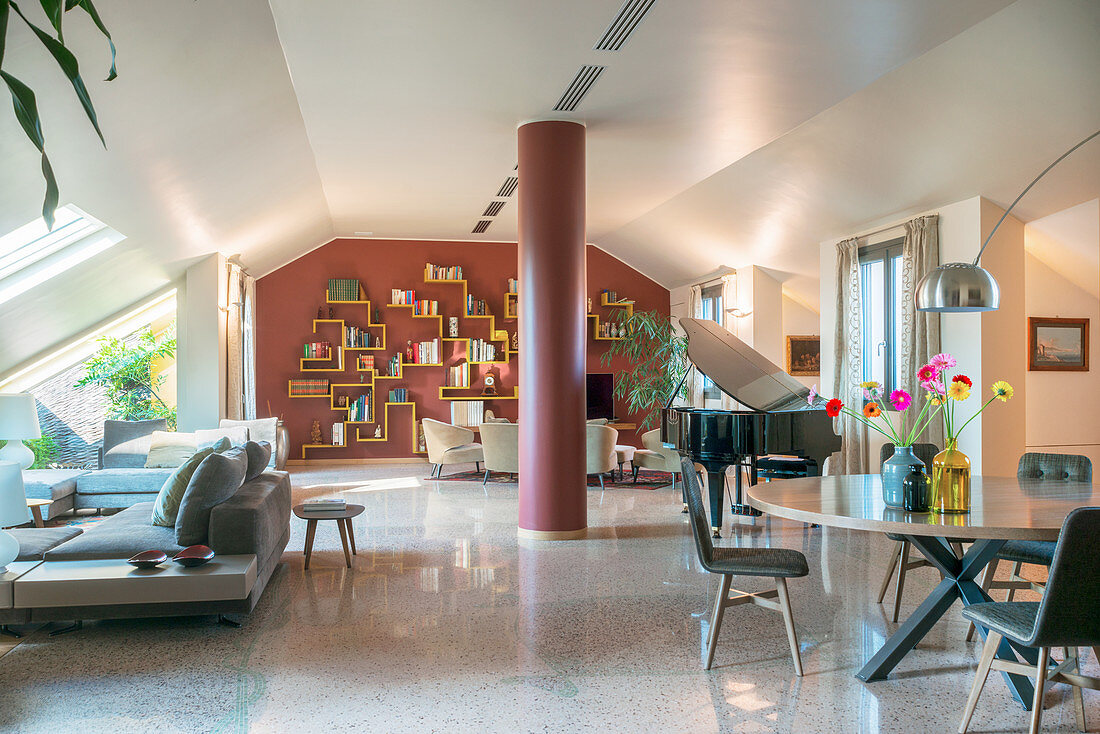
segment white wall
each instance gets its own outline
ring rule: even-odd
[[[782,298],[783,359],[776,363],[786,368],[786,337],[792,335],[820,335],[821,317],[820,313],[796,298],[784,293]],[[807,386],[822,385],[821,377],[797,377],[793,378]]]
[[[225,314],[227,285],[226,263],[224,256],[216,253],[201,260],[187,269],[185,280],[178,292],[178,351],[177,362],[178,430],[183,431],[214,427],[225,414],[226,394],[226,324]]]
[[[1024,229],[1026,257],[1026,315],[1032,317],[1089,318],[1092,329],[1100,325],[1100,198],[1028,223]],[[1096,380],[1092,372],[1036,372],[1027,372],[1026,423],[1027,451],[1084,454],[1100,467],[1100,395],[1095,388]],[[1100,338],[1090,333],[1090,370],[1100,369]]]
[[[1002,292],[1002,308],[986,314],[950,314],[941,316],[941,339],[943,351],[953,354],[960,362],[956,371],[968,375],[975,384],[974,397],[987,398],[992,381],[1004,378],[1016,388],[1016,398],[1007,404],[997,403],[967,428],[960,441],[960,448],[970,457],[974,471],[992,474],[1013,474],[1019,456],[1024,450],[1025,398],[1026,388],[1022,360],[1026,355],[1023,326],[1023,226],[1011,216],[1001,227],[987,250],[982,262],[998,279]],[[863,231],[887,230],[868,237],[867,245],[899,237],[903,223],[917,216],[939,214],[940,262],[972,261],[980,246],[983,235],[989,232],[1003,210],[978,196],[927,211],[907,213],[869,224]],[[833,392],[836,318],[836,244],[842,237],[820,243],[820,286],[822,350],[821,392],[828,396]],[[871,456],[877,456],[879,443],[872,437]],[[979,405],[967,404],[972,409]]]

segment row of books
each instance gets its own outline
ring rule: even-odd
[[[479,362],[497,361],[497,348],[495,344],[478,338],[473,338],[469,340],[469,357],[470,361]]]
[[[374,369],[374,355],[359,355],[357,361],[357,368],[361,371],[369,371]]]
[[[478,400],[473,401],[451,401],[451,423],[455,425],[473,427],[480,426],[483,421],[484,411],[484,401]]]
[[[358,397],[348,405],[348,421],[353,422],[369,422],[373,421],[373,406],[372,393],[368,392]]]
[[[393,403],[403,403],[408,402],[408,394],[407,389],[403,388],[390,389],[388,396],[388,402]]]
[[[342,511],[346,510],[346,500],[339,498],[315,498],[305,500],[302,504],[302,510],[308,512],[323,512]]]
[[[360,284],[358,280],[354,279],[328,279],[328,297],[330,301],[355,301],[360,300]]]
[[[332,345],[328,342],[311,342],[303,345],[303,357],[309,359],[332,359]]]
[[[439,303],[437,300],[430,300],[420,299],[412,302],[413,308],[413,315],[438,315]]]
[[[518,285],[519,281],[515,278],[508,278],[508,293],[518,293]]]
[[[472,295],[467,295],[466,315],[488,315],[488,309],[485,301],[481,299],[475,300]]]
[[[406,352],[406,363],[411,364],[437,364],[441,363],[441,340],[437,337],[429,341],[415,342],[409,343]]]
[[[307,396],[327,396],[330,392],[329,380],[313,379],[292,379],[289,383],[289,394],[296,397]]]
[[[341,421],[332,425],[332,446],[345,446],[344,425]],[[325,508],[328,509],[343,509],[342,507],[340,508]]]
[[[625,324],[621,324],[609,322],[604,322],[600,324],[599,333],[601,337],[611,339],[625,338],[626,333],[626,328]]]
[[[468,362],[464,362],[450,367],[448,370],[446,386],[451,387],[470,387],[470,371]]]
[[[388,360],[387,364],[388,376],[398,377],[401,375],[400,356],[396,354]],[[381,373],[379,373],[380,377]]]
[[[344,326],[344,346],[350,348],[382,348],[382,341],[380,336],[376,337],[366,331],[354,326]]]
[[[461,266],[450,266],[450,267],[434,265],[430,263],[426,263],[425,269],[428,280],[463,280],[463,272]]]
[[[407,290],[395,289],[391,289],[391,296],[390,305],[410,305],[416,300],[415,291],[411,289]]]

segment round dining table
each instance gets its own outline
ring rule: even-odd
[[[912,513],[884,505],[880,478],[878,474],[811,477],[763,483],[746,488],[748,504],[772,516],[826,526],[901,535],[922,553],[945,577],[856,674],[859,679],[869,682],[885,679],[905,655],[914,648],[958,599],[966,606],[992,600],[975,580],[1007,540],[1056,541],[1065,517],[1076,507],[1100,505],[1100,497],[1091,483],[1010,477],[972,476],[970,512],[958,514]],[[1017,701],[1030,710],[1033,684],[1023,676],[1005,673],[1005,678]],[[1017,654],[1034,666],[1038,651],[1013,644],[1005,638],[998,649],[997,658],[1016,660]],[[948,539],[971,543],[961,558],[952,548]],[[987,630],[978,628],[984,639]]]

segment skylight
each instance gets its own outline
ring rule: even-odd
[[[41,218],[0,237],[0,303],[4,303],[55,276],[87,260],[121,241],[124,236],[70,204],[57,208],[54,228],[50,231]]]

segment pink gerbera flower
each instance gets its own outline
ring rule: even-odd
[[[899,389],[892,392],[890,396],[890,400],[896,411],[904,411],[912,404],[912,397],[908,392]]]
[[[927,380],[921,382],[922,389],[940,395],[945,394],[945,388],[943,382],[937,379]]]
[[[917,375],[923,386],[923,383],[933,380],[938,374],[938,369],[931,364],[926,364],[919,368]]]
[[[954,368],[957,363],[956,359],[951,355],[947,353],[941,353],[934,356],[930,359],[930,364],[936,368],[937,372],[942,372]]]
[[[810,389],[809,393],[807,397],[807,401],[810,406],[813,406],[818,396],[817,390],[817,386],[815,383]]]

